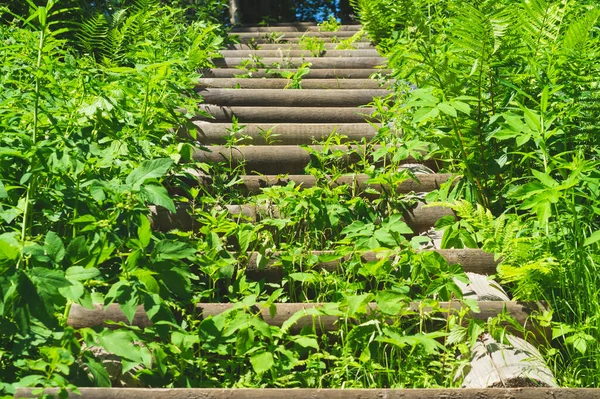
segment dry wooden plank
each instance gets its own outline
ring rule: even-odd
[[[450,264],[460,264],[465,272],[470,273],[476,273],[480,275],[491,275],[496,273],[496,269],[498,262],[494,260],[493,254],[489,254],[477,249],[438,249],[432,251],[440,254]],[[266,263],[263,267],[259,266],[259,253],[249,253],[248,260],[245,270],[248,277],[255,279],[264,279],[268,281],[280,281],[285,275],[285,271],[280,265],[281,261],[278,258],[279,254],[275,253]],[[352,255],[346,255],[336,260],[319,262],[313,267],[317,270],[325,270],[329,272],[339,272],[342,262],[346,261],[352,257]],[[395,252],[379,251],[381,252],[365,252],[360,254],[361,261],[364,263],[377,261],[381,258],[395,254]],[[330,256],[336,253],[333,251],[310,251],[305,255],[316,256]]]
[[[335,187],[347,185],[358,191],[358,195],[364,195],[364,191],[368,189],[380,193],[397,193],[428,192],[439,188],[441,184],[451,179],[453,175],[449,174],[425,174],[415,175],[416,179],[409,178],[403,181],[394,188],[384,185],[370,182],[370,176],[362,174],[354,174],[350,175],[344,175],[337,178],[329,183],[329,187]],[[261,192],[263,188],[278,186],[286,186],[291,182],[303,189],[315,187],[318,183],[315,177],[311,175],[241,175],[240,182],[236,187],[244,192],[248,194],[256,194]],[[212,185],[212,178],[209,176],[197,174],[198,183],[208,188]],[[372,193],[367,196],[374,196]]]
[[[284,32],[280,31],[260,32],[233,32],[230,36],[238,37],[241,40],[253,40],[251,39],[259,40],[263,39],[272,40],[276,35],[281,40],[285,40],[295,38],[309,37],[326,38],[347,38],[355,35],[356,31],[341,30],[334,32],[322,32],[318,31],[306,32]]]
[[[262,89],[284,89],[291,83],[291,79],[279,78],[200,78],[195,89],[210,88]],[[389,86],[389,83],[381,83],[377,80],[373,79],[307,79],[302,81],[301,85],[303,89],[378,89],[382,87]]]
[[[316,141],[323,141],[335,133],[342,137],[342,142],[355,141],[361,141],[364,137],[368,142],[377,135],[380,125],[367,123],[312,123],[294,124],[286,123],[276,124],[246,123],[237,127],[242,129],[236,134],[236,144],[241,145],[263,145],[270,144],[289,145],[312,144]],[[195,121],[196,131],[194,137],[185,130],[179,132],[187,139],[191,138],[202,144],[226,144],[233,130],[233,123],[214,123],[203,121]],[[267,144],[266,132],[270,132]]]
[[[283,398],[290,399],[547,399],[600,399],[600,388],[507,388],[485,389],[458,389],[454,388],[434,389],[300,389],[296,388],[278,389],[245,389],[193,388],[166,389],[154,388],[79,388],[81,395],[69,392],[69,399],[279,399]],[[33,392],[40,388],[20,388],[14,397],[28,399],[39,398]],[[44,391],[50,394],[57,394],[57,389],[51,388]]]
[[[299,43],[264,43],[260,44],[254,43],[236,43],[234,44],[230,44],[226,46],[227,49],[238,50],[250,50],[254,49],[265,50],[275,50],[279,49],[288,50],[303,50]],[[375,47],[370,41],[356,41],[351,44],[352,48],[349,49],[374,49]],[[345,47],[345,45],[340,47],[340,43],[324,43],[323,45],[326,50],[335,50],[341,47]]]
[[[260,317],[269,325],[281,327],[289,318],[299,312],[303,315],[293,325],[289,331],[293,333],[298,332],[306,327],[314,327],[317,332],[321,333],[334,331],[339,328],[338,322],[341,316],[345,321],[344,312],[338,309],[338,304],[332,303],[281,303],[270,306],[255,305],[248,310]],[[73,305],[68,316],[67,324],[75,329],[96,327],[119,328],[115,323],[122,323],[143,328],[150,326],[151,322],[142,306],[138,306],[132,323],[130,323],[118,304],[112,304],[106,307],[101,304],[96,304],[93,309],[88,309],[79,305]],[[528,323],[531,314],[544,311],[542,304],[531,302],[514,302],[490,301],[478,303],[479,311],[470,310],[468,315],[473,318],[486,321],[505,311],[513,317],[519,325],[533,328],[532,323]],[[425,306],[418,302],[411,302],[406,309],[416,316],[421,312],[442,318],[446,318],[464,309],[462,303],[456,302],[439,302],[440,312],[433,314],[433,308]],[[226,303],[203,303],[196,306],[200,318],[204,319],[216,316],[232,309],[239,308],[240,304]],[[368,312],[377,312],[377,304],[369,303],[367,307]]]
[[[176,213],[174,214],[161,207],[149,206],[153,228],[160,231],[169,231],[174,229],[178,229],[182,231],[196,231],[201,227],[190,214],[190,208],[188,204],[182,204],[176,207]],[[413,231],[415,234],[419,234],[430,229],[441,217],[448,216],[456,217],[454,213],[450,208],[441,206],[431,207],[426,207],[422,204],[418,204],[414,209],[403,213],[403,219]],[[241,205],[227,205],[223,207],[234,218],[243,219],[252,222],[258,222],[263,219],[268,218],[280,218],[281,216],[278,207],[269,207],[243,204]]]
[[[391,70],[387,69],[372,68],[354,69],[336,68],[338,69],[311,69],[307,74],[302,77],[303,81],[309,79],[363,79],[368,78],[377,73],[384,75],[390,74]],[[279,73],[285,73],[289,72],[296,73],[298,69],[293,69],[285,68],[273,70],[273,69],[268,70],[264,68],[255,70],[232,68],[222,68],[218,69],[205,69],[201,71],[202,76],[213,78],[233,78],[241,76],[246,77],[262,78],[267,77],[280,77]]]
[[[298,68],[307,63],[311,64],[310,69],[364,69],[380,67],[386,65],[386,59],[382,57],[362,57],[358,58],[350,57],[305,57],[301,58],[289,57],[266,57],[255,60],[242,57],[230,57],[226,58],[217,58],[212,60],[215,66],[222,68],[233,68],[241,66],[248,68],[256,67],[259,68],[271,67],[280,68]]]
[[[194,119],[199,120],[221,122],[231,122],[234,115],[240,123],[363,123],[373,119],[369,117],[375,110],[374,108],[334,107],[320,108],[322,107],[276,107],[226,106],[206,105],[202,104],[198,107],[210,116],[199,115]]]
[[[292,57],[296,58],[320,56],[321,57],[379,57],[379,52],[373,48],[371,49],[359,49],[337,50],[331,50],[323,49],[323,51],[316,53],[313,51],[302,49],[264,49],[232,50],[221,50],[221,55],[226,58],[233,57],[239,57],[244,58],[248,57],[269,58]]]
[[[211,146],[200,149],[195,149],[192,155],[194,161],[198,162],[213,163],[225,162],[232,167],[243,165],[247,173],[256,173],[269,175],[288,174],[303,174],[305,169],[311,162],[311,152],[306,148],[297,146],[279,145],[271,145],[267,146]],[[340,146],[331,146],[327,148],[333,153],[339,154],[337,160],[338,166],[350,166],[360,161],[365,153],[364,147],[357,145],[344,145]],[[317,145],[312,145],[307,148],[319,154],[325,147]],[[389,155],[373,163],[380,166],[385,160],[389,162],[393,154],[386,154]],[[409,157],[399,164],[413,164],[417,162],[414,158]],[[430,160],[422,161],[426,166],[435,168],[435,162]],[[374,146],[368,151],[376,151],[380,146]],[[372,160],[371,155],[366,158]]]
[[[204,103],[223,106],[288,107],[356,107],[369,104],[376,97],[384,97],[392,93],[388,90],[382,89],[331,89],[327,90],[311,89],[293,90],[271,89],[246,89],[242,90],[223,88],[208,88],[199,91]]]

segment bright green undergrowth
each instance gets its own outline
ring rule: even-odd
[[[349,172],[368,174],[372,183],[393,187],[415,176],[398,165],[431,149],[423,140],[402,140],[394,129],[381,131],[374,143],[356,143],[357,149],[339,149],[345,138],[333,133],[312,156],[307,170],[319,183],[312,189],[289,184],[265,189],[248,199],[238,185],[245,165],[194,163],[192,140],[183,133],[196,131],[192,122],[201,99],[193,89],[199,69],[209,67],[224,39],[223,28],[205,21],[221,14],[222,1],[207,1],[195,9],[140,0],[119,7],[118,3],[100,2],[107,6],[82,16],[60,3],[28,4],[29,12],[2,9],[1,41],[0,158],[0,395],[11,395],[20,387],[58,387],[63,398],[67,390],[85,386],[222,387],[434,387],[459,385],[469,350],[484,330],[500,336],[510,317],[503,315],[491,324],[465,319],[468,309],[476,309],[477,303],[463,298],[455,280],[467,281],[461,267],[448,264],[439,254],[415,251],[427,239],[413,235],[399,215],[422,199],[387,189],[381,194],[355,186],[330,184]],[[311,314],[339,316],[338,331],[322,335],[318,323],[296,332],[293,324],[304,312],[297,313],[281,327],[269,326],[257,315],[257,307],[296,301],[330,303]],[[117,304],[130,320],[140,304],[154,323],[152,327],[86,328],[75,330],[66,324],[72,306],[91,306]],[[184,207],[193,221],[194,230],[158,229],[149,207],[162,214]],[[255,203],[263,212],[257,222],[229,215],[223,205]],[[215,301],[236,303],[235,307],[219,316],[202,319],[195,305]],[[260,269],[271,263],[283,276],[273,280],[247,271],[251,251]],[[233,123],[228,146],[246,140],[242,124]],[[446,319],[440,301],[454,301],[461,309]],[[199,186],[191,169],[212,175],[212,184]],[[339,262],[339,270],[320,270],[318,262]],[[299,88],[306,65],[288,79]],[[367,250],[380,253],[374,261],[364,261],[360,255]],[[274,143],[278,135],[265,130],[263,138]],[[353,157],[350,166],[339,161],[343,157]],[[377,303],[378,312],[370,311],[369,303]],[[116,357],[116,362],[107,361],[106,354]],[[412,300],[422,304],[410,310]]]
[[[453,247],[479,247],[496,254],[500,258],[499,277],[519,300],[546,300],[552,316],[552,342],[544,354],[563,386],[598,386],[600,323],[599,264],[600,258],[600,146],[597,117],[600,106],[598,91],[600,62],[599,9],[596,2],[539,0],[523,1],[482,1],[354,0],[354,4],[369,35],[388,56],[396,86],[396,99],[388,104],[387,122],[408,139],[416,138],[436,145],[435,157],[452,161],[447,169],[465,176],[456,188],[446,187],[428,199],[453,204],[462,221],[441,220],[438,225],[445,228],[444,246]]]

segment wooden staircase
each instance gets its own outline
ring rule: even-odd
[[[352,37],[362,28],[357,25],[342,26],[338,32],[321,32],[312,24],[291,24],[286,26],[238,28],[234,33],[240,42],[221,52],[224,58],[214,60],[217,68],[204,72],[197,89],[205,100],[199,107],[205,113],[196,120],[197,132],[183,133],[195,138],[198,145],[193,156],[196,161],[211,164],[223,162],[246,169],[237,187],[249,197],[260,193],[264,188],[294,184],[305,190],[324,182],[305,172],[313,151],[319,151],[324,147],[314,142],[325,140],[334,132],[346,137],[333,149],[340,151],[340,164],[351,165],[363,157],[371,157],[374,149],[365,145],[377,136],[379,125],[371,116],[376,110],[368,105],[375,97],[390,95],[388,84],[369,78],[374,74],[387,74],[386,63],[364,36],[352,43],[353,49],[337,50],[338,41]],[[501,361],[495,358],[498,375],[479,376],[465,389],[404,390],[400,389],[360,389],[356,390],[276,389],[237,390],[225,389],[81,388],[82,398],[215,398],[325,398],[329,399],[412,398],[537,398],[558,395],[563,398],[578,398],[583,391],[557,389],[550,372],[541,364],[533,371],[517,364],[523,357],[515,357],[514,348],[507,346]],[[544,310],[540,304],[514,302],[484,276],[495,274],[496,262],[492,256],[479,250],[441,249],[432,241],[427,248],[438,253],[450,263],[460,263],[472,282],[463,287],[465,296],[478,301],[479,311],[470,310],[469,317],[484,320],[507,311],[522,325],[532,329],[534,338],[540,336],[529,317]],[[358,195],[373,196],[390,190],[400,194],[430,192],[453,177],[447,174],[421,174],[394,187],[370,182],[370,177],[363,174],[349,173],[328,182],[333,186],[347,185],[354,187]],[[321,335],[338,327],[339,317],[310,311],[327,305],[318,303],[280,303],[271,307],[258,309],[258,314],[267,324],[280,326],[298,312],[306,312],[291,328],[292,332],[316,324]],[[116,327],[108,321],[130,324],[117,303],[105,309],[99,304],[93,310],[72,306],[68,322],[73,327]],[[449,208],[420,205],[403,211],[403,219],[415,234],[426,234],[440,217],[454,215]],[[162,209],[154,209],[153,227],[163,231],[174,229],[193,230],[200,227],[184,206],[174,215]],[[256,254],[250,253],[245,271],[247,278],[275,282],[285,277],[283,268],[273,266],[277,260],[276,252],[265,266],[259,267]],[[234,218],[253,223],[267,217],[285,217],[278,209],[264,209],[257,205],[243,202],[225,207]],[[301,89],[285,89],[291,80],[280,77],[287,72],[294,73],[307,62],[311,64],[309,72],[301,79]],[[234,304],[198,304],[199,317],[205,318],[218,315]],[[326,41],[320,54],[301,49],[298,42],[305,36],[316,37]],[[233,117],[243,126],[243,139],[232,146],[226,143],[234,126]],[[315,269],[333,273],[339,272],[343,258],[318,263]],[[153,324],[143,308],[139,306],[132,324],[141,328]],[[195,184],[211,189],[213,176],[197,172]],[[459,301],[440,304],[446,317],[462,308]],[[535,347],[522,340],[525,358],[540,356]],[[526,380],[525,386],[546,386],[542,388],[509,388],[505,381]],[[361,255],[364,262],[375,261],[381,253],[366,252]],[[420,161],[409,157],[404,162],[409,169]],[[22,389],[16,397],[31,397],[31,390]],[[317,256],[330,253],[306,248],[306,252]],[[276,140],[265,139],[264,131],[270,131]],[[411,303],[411,309],[423,311],[419,303]],[[369,304],[370,311],[376,312],[376,304]],[[429,167],[435,168],[436,162],[427,161]],[[504,389],[485,389],[491,386],[502,387]]]

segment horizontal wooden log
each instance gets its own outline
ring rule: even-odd
[[[275,50],[279,49],[298,50],[303,50],[299,43],[264,43],[260,44],[254,43],[236,43],[234,44],[230,44],[226,46],[227,49],[236,50],[258,49],[263,50]],[[356,41],[351,44],[352,48],[350,49],[374,49],[375,47],[370,41]],[[323,43],[324,48],[327,50],[334,50],[339,49],[342,47],[340,43],[330,43]]]
[[[231,31],[232,33],[245,32],[312,32],[322,30],[322,27],[315,24],[307,25],[309,24],[295,23],[272,26],[248,26],[234,27]],[[362,25],[340,25],[336,31],[347,31],[356,32],[362,29]]]
[[[317,303],[278,303],[271,306],[262,306],[258,304],[250,310],[261,317],[269,325],[280,327],[293,315],[298,312],[307,311],[306,315],[302,317],[290,328],[290,332],[295,333],[306,327],[315,326],[317,332],[323,333],[337,330],[339,318],[343,313],[336,310],[335,304]],[[125,324],[143,328],[153,325],[143,307],[138,306],[131,324],[117,303],[105,307],[101,304],[95,304],[92,310],[75,304],[70,309],[67,324],[75,329],[96,327],[119,328],[109,322]],[[504,309],[522,326],[526,326],[529,318],[534,313],[543,311],[544,307],[540,303],[528,302],[515,302],[490,301],[478,303],[479,311],[469,311],[469,317],[486,321],[501,314]],[[201,319],[216,316],[235,307],[234,303],[202,303],[196,305],[198,314]],[[445,318],[461,310],[464,306],[457,301],[453,302],[439,302],[440,311],[436,316]],[[406,309],[418,315],[422,303],[417,302],[411,302]],[[367,313],[377,312],[377,306],[374,302],[367,305]],[[422,313],[429,314],[434,311],[430,306],[425,306]],[[320,309],[330,309],[324,313],[320,313]]]
[[[310,63],[310,69],[366,69],[380,67],[386,65],[386,59],[382,57],[362,57],[358,58],[348,57],[303,57],[305,58],[269,57],[261,58],[256,60],[240,57],[231,57],[227,58],[218,58],[212,60],[215,66],[222,68],[234,68],[242,66],[246,68],[299,68],[305,63]]]
[[[319,31],[303,32],[279,32],[275,31],[265,32],[234,32],[229,36],[237,37],[241,40],[253,40],[251,39],[259,40],[264,39],[271,40],[277,37],[280,40],[285,40],[293,38],[311,37],[322,38],[335,38],[344,39],[355,35],[356,31],[341,30],[334,32],[323,32]]]
[[[259,50],[221,50],[221,55],[226,58],[238,57],[245,58],[250,57],[269,58],[294,57],[292,58],[313,57],[317,56],[320,57],[379,57],[379,52],[375,49],[326,50],[318,53],[304,49],[285,50],[283,49],[272,50],[266,49],[261,49]]]
[[[481,336],[472,349],[470,366],[463,370],[463,387],[470,388],[503,388],[526,387],[558,387],[552,372],[544,362],[542,356],[535,346],[521,338],[509,334],[505,337],[508,343],[501,343],[493,339],[487,332]]]
[[[430,388],[424,389],[336,389],[262,388],[248,389],[172,388],[168,389],[152,388],[79,388],[81,394],[69,393],[68,399],[219,399],[377,399],[520,399],[600,399],[600,388],[506,388],[484,389],[460,389],[454,388],[434,389]],[[33,393],[40,388],[22,388],[17,390],[15,398],[38,399],[39,395]],[[56,394],[59,390],[52,388],[44,390],[50,394]]]
[[[311,69],[307,74],[302,77],[303,81],[307,79],[365,79],[370,77],[374,74],[386,75],[390,73],[389,69],[372,68],[360,69],[351,69],[339,68],[337,69]],[[267,71],[266,69],[260,69],[256,71],[249,71],[244,69],[234,68],[222,68],[218,69],[205,69],[201,71],[202,76],[214,78],[233,78],[241,76],[258,78],[271,77],[280,77],[277,72],[297,72],[297,69],[289,69],[285,68]]]
[[[244,164],[247,174],[254,172],[268,175],[287,174],[303,174],[305,169],[311,162],[311,154],[306,148],[290,145],[270,145],[268,146],[210,146],[203,149],[196,149],[193,154],[193,161],[211,163],[227,162],[232,168]],[[339,151],[340,155],[338,159],[338,164],[348,166],[359,162],[364,155],[364,146],[357,145],[328,146],[330,152]],[[325,147],[311,144],[310,149],[317,152],[322,152]],[[401,162],[401,164],[411,164],[417,161],[410,157]],[[375,163],[382,163],[387,159],[383,158]],[[375,151],[380,146],[374,146]],[[368,153],[367,159],[372,159]],[[432,162],[426,162],[429,167]]]
[[[362,174],[352,174],[338,177],[333,181],[329,181],[329,187],[337,187],[343,185],[347,185],[356,190],[357,195],[362,195],[365,190],[375,191],[379,193],[393,193],[404,194],[414,192],[428,192],[439,188],[441,184],[452,178],[452,174],[422,174],[416,175],[416,179],[409,178],[392,188],[388,186],[370,182],[370,176]],[[315,177],[311,175],[243,175],[239,177],[240,181],[235,187],[247,194],[258,194],[265,188],[277,186],[285,186],[292,182],[301,189],[311,188],[317,185],[317,181]],[[196,174],[197,183],[210,189],[212,182],[212,177],[201,174]]]
[[[150,206],[152,222],[152,227],[160,231],[169,231],[174,229],[178,229],[182,231],[196,231],[201,227],[190,214],[190,207],[186,204],[182,204],[176,208],[176,213],[174,214],[161,207]],[[411,210],[403,213],[403,219],[415,234],[420,234],[430,229],[441,217],[448,216],[456,217],[451,209],[447,207],[427,207],[420,204]],[[280,218],[286,216],[281,214],[278,208],[274,206],[270,207],[242,204],[240,205],[226,205],[222,207],[234,218],[242,219],[255,223],[266,218]]]
[[[384,89],[336,89],[326,90],[312,89],[292,90],[270,89],[226,89],[210,88],[200,90],[199,94],[203,97],[203,103],[222,106],[287,107],[356,107],[369,104],[376,97],[384,97],[392,93]]]
[[[496,269],[498,262],[494,260],[493,254],[489,254],[478,249],[439,249],[431,251],[439,253],[449,264],[460,264],[465,272],[470,273],[476,273],[482,275],[492,275],[496,273]],[[278,281],[285,277],[285,273],[283,269],[279,264],[278,253],[273,254],[273,258],[268,260],[264,267],[259,267],[259,255],[251,252],[248,256],[248,262],[246,266],[246,275],[250,278],[255,280],[264,279],[269,282]],[[351,258],[352,255],[347,255],[337,260],[324,262],[318,262],[313,269],[326,271],[331,273],[340,272],[341,263]],[[390,255],[395,254],[394,250],[393,252],[379,251],[381,252],[367,252],[360,254],[362,263],[373,262]],[[310,251],[306,254],[313,256],[334,255],[335,251]]]
[[[282,78],[225,78],[221,79],[213,78],[203,78],[198,80],[197,90],[207,88],[271,89],[284,89],[290,84],[291,80]],[[389,86],[389,83],[381,83],[374,79],[306,79],[301,82],[302,89],[379,89],[383,87]]]
[[[316,141],[323,141],[335,133],[342,137],[342,142],[355,141],[360,141],[364,138],[369,141],[376,136],[379,126],[366,123],[340,124],[253,124],[242,124],[243,128],[236,136],[236,144],[241,145],[264,145],[268,144],[289,145],[312,144]],[[198,142],[204,144],[226,144],[232,128],[232,123],[214,123],[202,121],[193,122],[197,128],[194,139]],[[269,142],[266,141],[265,132],[270,132]],[[182,132],[187,139],[193,137],[188,133]]]
[[[329,107],[325,108],[315,107],[279,107],[221,106],[200,104],[199,109],[209,114],[213,117],[211,118],[199,114],[195,119],[199,120],[219,122],[232,122],[232,116],[236,116],[240,123],[363,123],[371,118],[368,117],[375,111],[374,108],[336,107]]]

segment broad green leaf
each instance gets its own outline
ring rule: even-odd
[[[313,273],[301,272],[297,272],[295,273],[291,273],[287,276],[292,279],[298,282],[307,283],[311,283],[315,281],[316,277]]]
[[[588,246],[600,241],[600,230],[599,230],[597,231],[596,231],[588,237],[585,240],[583,245],[586,246]]]
[[[135,343],[141,341],[133,332],[121,329],[117,330],[105,330],[99,337],[99,343],[109,352],[116,355],[139,364],[143,364],[145,356],[143,356],[142,351],[149,351]]]
[[[0,199],[9,197],[8,196],[8,193],[5,187],[1,180],[0,182]]]
[[[137,191],[146,180],[161,177],[167,172],[173,163],[173,160],[169,158],[162,158],[142,162],[142,164],[128,175],[126,179],[126,184],[132,186],[132,189]]]
[[[348,306],[348,312],[349,316],[353,316],[359,311],[363,312],[365,310],[365,306],[372,296],[371,294],[362,294],[364,295],[346,296],[345,300]]]
[[[92,376],[95,385],[93,386],[99,387],[110,388],[112,385],[109,375],[102,363],[96,360],[92,355],[86,354],[85,356],[84,354],[85,360],[83,363],[87,368]]]
[[[149,244],[152,236],[151,225],[149,220],[145,215],[140,215],[140,224],[137,230],[139,240],[143,248],[146,248]]]
[[[466,103],[459,101],[451,101],[451,106],[455,109],[467,115],[469,115],[471,111],[471,107]]]
[[[52,261],[56,263],[60,263],[63,259],[66,253],[66,251],[63,243],[59,236],[54,232],[51,231],[46,234],[44,245],[44,249],[46,254]]]
[[[536,178],[547,187],[555,187],[559,185],[559,183],[552,178],[552,177],[542,172],[535,170],[531,170],[532,174]]]
[[[437,108],[445,114],[452,117],[456,118],[457,114],[456,110],[450,103],[446,102],[442,102],[437,105]]]
[[[154,248],[153,255],[158,260],[166,260],[189,259],[193,257],[196,253],[196,249],[192,247],[188,244],[184,242],[169,240],[163,240],[158,242]]]
[[[11,261],[16,259],[19,255],[20,251],[18,242],[15,238],[13,234],[5,233],[0,236],[0,263],[3,263],[5,261]]]
[[[313,348],[317,350],[319,350],[319,346],[317,340],[313,338],[304,336],[295,336],[293,339],[294,342],[299,345],[305,348]]]
[[[256,373],[260,374],[265,372],[269,370],[274,366],[274,362],[273,355],[268,352],[262,352],[251,356],[250,361],[253,368]]]
[[[83,281],[94,278],[100,275],[100,272],[96,267],[86,268],[79,266],[72,266],[66,270],[65,278],[71,281]]]
[[[157,185],[152,184],[148,184],[141,188],[141,192],[149,203],[156,205],[161,206],[173,213],[177,212],[176,211],[175,205],[168,192],[165,187]]]

